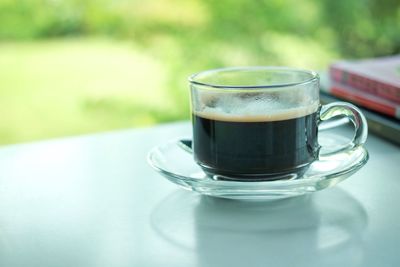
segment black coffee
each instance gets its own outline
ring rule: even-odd
[[[222,118],[216,116],[193,114],[192,118],[193,126],[193,146],[195,159],[202,167],[208,173],[251,179],[261,177],[275,176],[279,174],[296,173],[300,175],[305,172],[309,165],[317,156],[319,146],[317,142],[317,112],[299,117],[286,119],[281,115],[278,120],[263,121],[253,117],[244,117],[239,120]]]

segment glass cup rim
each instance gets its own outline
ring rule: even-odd
[[[306,85],[320,79],[318,73],[312,70],[291,67],[273,66],[246,66],[244,67],[228,67],[212,69],[199,72],[193,74],[189,76],[188,80],[191,84],[201,86],[218,89],[231,89],[235,90],[246,89],[264,89],[273,88],[290,87],[302,85]],[[246,85],[229,85],[212,83],[202,82],[196,79],[200,76],[205,75],[216,74],[225,72],[242,71],[263,71],[267,71],[301,73],[309,75],[309,77],[298,81],[299,82],[285,82],[273,84]]]

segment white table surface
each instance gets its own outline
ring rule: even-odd
[[[400,266],[400,148],[370,135],[366,146],[370,153],[370,161],[357,173],[335,187],[302,197],[270,202],[246,202],[209,198],[178,188],[153,171],[146,162],[146,155],[149,149],[172,138],[190,134],[190,125],[186,122],[162,125],[152,128],[120,131],[0,147],[0,267],[27,266],[31,267],[64,266],[72,267],[111,266],[334,266]]]

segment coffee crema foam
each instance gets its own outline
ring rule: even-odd
[[[317,111],[319,107],[319,103],[314,103],[314,104],[306,106],[286,108],[284,109],[277,109],[269,107],[258,109],[260,110],[255,111],[251,108],[244,107],[235,109],[234,112],[230,111],[226,111],[219,107],[205,107],[200,111],[194,111],[194,115],[204,118],[212,120],[224,121],[231,122],[261,122],[280,121],[298,118],[311,114]]]

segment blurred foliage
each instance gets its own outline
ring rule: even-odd
[[[262,0],[258,1],[230,0],[55,0],[0,0],[0,110],[13,110],[15,119],[6,117],[0,118],[0,142],[5,143],[124,127],[137,126],[188,118],[189,106],[186,77],[190,74],[204,69],[237,65],[284,65],[323,70],[333,60],[340,58],[356,58],[380,56],[400,53],[400,2],[396,0],[286,0]],[[41,108],[40,118],[26,118],[35,108],[22,114],[21,110],[30,105]],[[48,94],[62,100],[67,93],[68,98],[60,104],[50,104]],[[56,118],[66,121],[54,130]],[[22,127],[29,121],[29,127]],[[38,73],[39,66],[44,71]]]
[[[400,52],[400,2],[396,0],[341,0],[337,1],[325,0],[290,0],[286,1],[274,0],[248,1],[224,0],[215,1],[209,0],[151,0],[147,1],[131,0],[0,0],[0,39],[31,39],[73,35],[104,34],[124,38],[130,38],[144,42],[158,34],[168,34],[186,41],[198,41],[203,45],[205,40],[233,41],[237,46],[250,46],[261,51],[270,33],[288,34],[301,38],[311,39],[335,46],[345,57],[358,57],[373,56]]]

